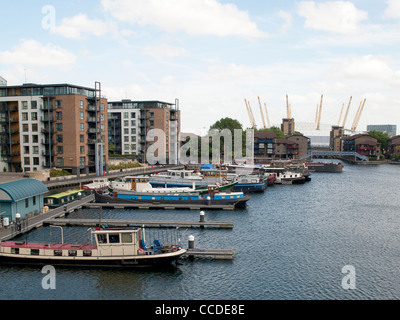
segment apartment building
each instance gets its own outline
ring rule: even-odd
[[[357,152],[362,155],[369,157],[381,157],[381,145],[377,139],[367,134],[357,134],[355,135],[342,138],[343,144],[343,151]]]
[[[176,100],[174,104],[160,101],[134,101],[126,99],[121,101],[108,102],[108,130],[109,144],[114,148],[113,153],[125,155],[134,155],[142,162],[147,162],[146,156],[147,152],[154,143],[158,142],[158,148],[155,149],[154,153],[156,157],[164,155],[167,163],[176,163],[177,159],[177,150],[179,150],[178,138],[180,131],[180,119],[179,100]],[[165,143],[152,138],[149,132],[152,129],[159,129],[164,133]]]
[[[79,175],[94,172],[101,174],[104,170],[108,170],[108,145],[106,137],[108,129],[107,114],[107,99],[101,97],[101,83],[95,82],[95,88],[91,88],[67,84],[27,84],[14,86],[0,85],[0,164],[3,170],[12,171],[31,171],[54,168],[64,169],[73,174]]]

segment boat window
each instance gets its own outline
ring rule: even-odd
[[[83,256],[92,256],[92,251],[90,250],[83,250]]]
[[[19,248],[11,248],[11,253],[14,254],[19,254]]]
[[[121,242],[124,243],[132,243],[132,233],[122,233],[121,236]]]
[[[62,256],[62,250],[54,250],[54,256]]]
[[[68,256],[77,256],[77,251],[75,250],[68,250]]]
[[[107,236],[104,234],[99,234],[97,235],[98,243],[107,243]]]
[[[31,249],[31,255],[39,255],[39,249]]]
[[[109,234],[109,243],[119,243],[119,234]]]

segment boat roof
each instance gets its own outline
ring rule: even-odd
[[[45,197],[48,198],[60,198],[68,195],[75,194],[79,192],[83,192],[86,190],[81,189],[79,190],[71,190],[56,194],[49,196]]]
[[[5,247],[25,248],[34,249],[42,249],[65,250],[92,250],[97,248],[97,246],[92,244],[56,244],[34,243],[28,243],[24,241],[6,241],[0,243],[0,246]]]

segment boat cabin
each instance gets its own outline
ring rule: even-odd
[[[86,191],[83,189],[79,189],[81,190],[72,190],[52,195],[44,197],[44,205],[46,205],[49,207],[53,208],[62,206],[74,201],[85,195],[86,195]]]
[[[201,170],[202,175],[206,178],[210,177],[215,178],[223,178],[227,179],[228,171],[228,170],[210,169],[203,169],[205,170]]]

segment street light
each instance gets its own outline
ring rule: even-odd
[[[61,229],[61,243],[64,244],[63,237],[63,228],[60,226],[56,226],[50,225],[50,227],[56,227]]]

